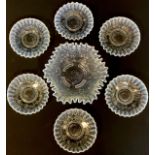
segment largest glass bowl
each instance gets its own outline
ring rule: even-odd
[[[104,86],[104,82],[106,82],[106,79],[108,75],[107,71],[108,69],[105,65],[105,63],[101,57],[98,53],[98,51],[94,49],[94,47],[87,44],[85,44],[79,43],[81,44],[73,43],[66,43],[60,45],[56,48],[48,62],[45,66],[44,73],[44,77],[50,85],[55,94],[52,94],[56,97],[57,101],[61,101],[63,103],[70,103],[74,102],[75,103],[77,102],[85,104],[88,103],[92,103],[96,98],[97,100],[97,95],[100,94],[99,90]]]

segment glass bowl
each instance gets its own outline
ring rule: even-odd
[[[48,62],[45,66],[44,73],[44,77],[50,85],[52,89],[54,92],[53,94],[56,98],[59,103],[60,100],[63,104],[68,103],[76,103],[76,102],[85,104],[87,103],[91,103],[95,100],[97,99],[97,95],[100,94],[99,90],[104,86],[104,82],[106,82],[106,78],[108,77],[108,69],[105,65],[105,63],[101,57],[98,53],[98,51],[94,49],[94,47],[87,44],[85,44],[79,43],[81,44],[73,43],[63,43],[65,44],[61,44],[56,48]]]
[[[48,29],[45,24],[41,21],[37,19],[33,18],[24,18],[26,19],[22,19],[15,23],[11,29],[9,36],[9,38],[10,44],[14,52],[19,55],[26,58],[34,58],[41,55],[42,54],[46,51],[49,45],[50,41],[50,33]]]
[[[92,30],[94,25],[94,20],[93,15],[89,8],[87,6],[77,2],[70,2],[72,3],[68,3],[59,8],[59,9],[56,13],[54,20],[54,24],[56,29],[60,35],[66,39],[73,40],[78,40],[82,39],[88,35]]]
[[[55,122],[53,131],[54,133],[54,137],[58,145],[64,150],[71,153],[79,153],[84,152],[92,147],[97,137],[97,127],[96,123],[94,119],[90,114],[85,111],[81,109],[73,108],[75,109],[70,109],[65,111],[59,115]]]
[[[49,97],[49,93],[47,85],[44,80],[40,77],[34,74],[30,74],[28,73],[26,74],[22,74],[14,78],[8,86],[7,95],[8,102],[10,106],[15,112],[25,115],[29,115],[34,114],[38,112],[43,109],[47,102]]]
[[[130,19],[126,17],[113,17],[105,22],[100,29],[99,36],[99,40],[101,45],[105,51],[111,55],[120,57],[129,55],[135,51],[138,47],[140,43],[141,37],[140,31],[138,27],[135,22],[134,22]]]
[[[148,100],[148,94],[147,89],[143,82],[141,80],[134,76],[130,75],[121,75],[119,76],[118,76],[111,81],[110,82],[107,87],[105,93],[105,99],[108,106],[114,113],[120,116],[126,117],[130,117],[135,116],[141,113],[145,108],[147,104]]]

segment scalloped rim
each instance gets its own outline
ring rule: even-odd
[[[20,114],[25,115],[31,115],[39,112],[45,107],[47,102],[48,102],[49,94],[48,87],[44,80],[39,76],[35,74],[29,73],[24,73],[26,74],[22,74],[15,77],[10,83],[7,90],[7,99],[10,106],[14,111]],[[13,105],[14,103],[16,104],[12,97],[11,96],[11,91],[13,86],[14,88],[14,84],[15,85],[20,81],[18,80],[23,78],[23,80],[26,80],[27,76],[29,78],[33,78],[39,81],[43,86],[44,87],[45,87],[46,92],[46,96],[44,96],[42,103],[30,111],[25,112],[23,111],[19,111],[16,106],[17,105]]]
[[[137,24],[132,20],[126,17],[120,16],[116,16],[118,17],[113,17],[105,21],[102,25],[99,32],[99,40],[100,44],[105,51],[109,54],[113,56],[120,57],[124,57],[129,55],[136,51],[140,44],[141,39],[141,35],[140,30]],[[102,40],[103,39],[102,36],[103,31],[106,31],[103,29],[106,29],[107,25],[111,23],[111,20],[113,23],[113,21],[117,22],[117,21],[121,22],[119,21],[123,22],[122,21],[127,23],[131,26],[129,27],[133,27],[134,28],[136,33],[137,33],[137,39],[136,39],[134,44],[133,42],[133,47],[129,47],[132,49],[127,48],[129,49],[126,49],[125,53],[115,53],[115,50],[113,50],[110,48],[108,49],[105,45]]]
[[[55,15],[54,20],[54,24],[55,28],[60,35],[66,39],[71,40],[79,40],[85,38],[92,30],[94,26],[94,18],[92,13],[90,9],[85,5],[81,3],[75,2],[71,2],[66,4],[65,3],[62,7],[61,6],[58,10]],[[88,18],[88,25],[85,31],[81,33],[78,34],[78,35],[65,32],[61,25],[59,20],[57,20],[61,18],[61,14],[68,9],[72,10],[73,8],[73,11],[75,7],[78,10],[83,12]]]
[[[54,96],[56,97],[57,102],[62,102],[64,104],[68,103],[70,104],[79,102],[77,103],[83,103],[84,105],[88,103],[92,104],[95,99],[96,101],[98,97],[97,97],[100,93],[99,89],[100,91],[104,85],[104,83],[108,82],[107,81],[106,78],[109,77],[108,71],[108,67],[106,65],[105,67],[105,62],[101,61],[103,60],[99,54],[98,55],[98,51],[93,47],[95,46],[91,46],[86,43],[85,44],[81,43],[77,44],[79,43],[71,43],[65,42],[67,43],[61,44],[57,47],[56,47],[54,52],[53,55],[51,55],[50,59],[49,59],[47,64],[45,64],[45,68],[43,70],[44,75],[44,79],[46,79],[47,83],[50,83],[50,86],[53,92],[54,92],[53,95]],[[63,49],[63,47],[69,47],[67,46],[79,47],[92,48],[92,49],[94,52],[95,56],[97,56],[98,60],[102,60],[99,62],[104,65],[104,69],[103,73],[105,74],[104,76],[98,84],[94,90],[95,96],[94,94],[91,100],[92,101],[84,101],[84,98],[83,100],[81,96],[80,99],[77,97],[73,98],[72,96],[72,98],[68,98],[68,100],[66,101],[62,100],[58,95],[57,97],[57,92],[59,92],[58,88],[56,87],[55,86],[53,79],[52,80],[50,75],[50,78],[48,74],[50,66],[53,62],[53,61],[56,56],[57,52],[58,52],[62,49],[61,48]]]
[[[47,27],[41,20],[34,18],[28,17],[30,18],[25,18],[21,19],[14,24],[11,29],[9,35],[9,39],[10,45],[14,52],[18,55],[22,57],[29,58],[35,58],[39,56],[45,52],[47,50],[50,43],[50,33]],[[34,52],[30,52],[28,53],[24,51],[21,51],[16,44],[15,37],[16,32],[20,30],[22,25],[23,28],[25,23],[31,24],[37,27],[37,26],[42,28],[44,32],[44,35],[46,35],[46,39],[45,37],[44,42],[42,45],[42,47]]]
[[[65,151],[72,153],[82,153],[90,149],[95,143],[97,138],[98,130],[97,125],[95,119],[90,115],[92,114],[90,114],[86,111],[80,108],[71,108],[64,111],[65,112],[60,113],[55,121],[55,122],[53,126],[53,132],[54,138],[58,146],[64,150]],[[62,146],[61,144],[56,137],[57,137],[56,134],[57,125],[59,120],[62,119],[63,115],[66,115],[64,114],[69,113],[73,111],[77,111],[75,110],[80,111],[84,113],[89,117],[90,117],[94,125],[94,134],[95,132],[94,137],[95,138],[91,140],[93,140],[91,144],[92,145],[88,145],[90,146],[84,149],[79,151],[75,151],[69,150]]]
[[[107,86],[107,87],[105,91],[105,96],[106,104],[107,104],[109,109],[117,115],[124,117],[133,117],[141,113],[142,111],[143,113],[143,111],[147,105],[148,99],[148,92],[146,87],[144,83],[138,78],[132,75],[126,74],[122,74],[124,75],[120,75],[112,79]],[[110,99],[109,101],[108,93],[110,88],[112,88],[117,80],[120,80],[123,79],[129,80],[129,79],[135,82],[136,81],[139,86],[140,87],[141,87],[143,94],[143,101],[139,107],[133,110],[131,111],[133,112],[127,113],[126,113],[117,109],[115,109],[115,107],[111,101]]]

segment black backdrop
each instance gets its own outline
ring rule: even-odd
[[[73,107],[77,107],[82,108],[92,114],[96,121],[98,126],[98,137],[94,146],[88,151],[82,154],[87,155],[148,155],[148,107],[138,116],[130,119],[117,116],[109,110],[105,103],[104,94],[105,86],[102,90],[98,100],[93,103],[93,105],[88,105],[84,106],[80,104],[66,105],[62,105],[61,103],[57,103],[51,92],[49,101],[46,107],[40,113],[30,116],[23,116],[16,113],[7,105],[7,155],[67,155],[68,153],[59,148],[54,140],[53,133],[52,133],[54,121],[59,114],[66,109]],[[83,40],[80,42],[87,42],[91,45],[94,45],[106,62],[106,64],[109,68],[109,75],[108,82],[114,77],[118,75],[127,73],[132,74],[142,79],[148,88],[148,58],[149,54],[148,43],[148,0],[84,0],[82,1],[78,1],[87,5],[92,10],[95,20],[95,25],[93,31]],[[42,70],[47,62],[54,48],[67,40],[63,38],[55,31],[53,21],[54,15],[58,8],[69,1],[65,0],[7,0],[7,86],[14,77],[22,73],[31,72],[43,76]],[[105,53],[99,43],[98,38],[98,31],[103,22],[114,16],[125,16],[130,18],[136,22],[139,26],[141,31],[142,37],[141,43],[137,51],[131,55],[123,58],[116,58]],[[44,22],[48,27],[51,33],[51,44],[47,51],[39,57],[34,59],[28,59],[22,58],[14,53],[10,47],[8,39],[10,29],[16,21],[25,17],[33,17],[38,18]]]

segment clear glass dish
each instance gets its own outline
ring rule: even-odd
[[[105,97],[106,103],[111,110],[116,114],[120,116],[126,117],[130,117],[135,116],[141,113],[145,108],[147,104],[148,100],[148,94],[147,89],[143,82],[141,80],[134,76],[130,75],[122,75],[118,76],[111,81],[110,82],[107,87],[105,93]]]
[[[135,51],[138,47],[140,43],[141,37],[140,31],[138,27],[135,22],[134,22],[130,19],[126,17],[113,17],[105,22],[100,29],[99,36],[99,40],[101,45],[105,51],[111,55],[120,57],[129,55]]]
[[[19,55],[26,58],[34,58],[41,55],[42,54],[46,51],[49,45],[50,41],[50,33],[48,29],[45,24],[41,21],[37,19],[33,18],[26,18],[20,20],[14,24],[10,31],[9,38],[10,44],[14,52]]]
[[[72,3],[68,3],[59,8],[59,9],[56,13],[54,20],[54,24],[56,29],[61,36],[67,39],[72,40],[78,40],[82,39],[88,35],[92,30],[94,26],[94,20],[93,15],[89,8],[87,6],[77,2],[70,2]]]
[[[34,114],[38,112],[43,109],[47,102],[49,97],[49,93],[47,85],[44,80],[40,77],[34,74],[30,74],[29,73],[25,74],[22,74],[14,78],[11,82],[8,87],[7,94],[7,99],[10,106],[15,112],[25,115],[29,115]]]
[[[58,145],[64,150],[71,153],[79,153],[84,152],[92,147],[97,137],[97,126],[95,121],[93,117],[87,112],[81,109],[73,108],[75,109],[70,109],[65,111],[59,115],[55,122],[53,131],[54,133],[54,137]]]
[[[95,100],[97,99],[97,95],[100,94],[99,90],[103,87],[107,77],[108,77],[108,67],[105,66],[105,63],[101,57],[98,53],[98,51],[94,49],[94,47],[87,44],[85,44],[79,43],[81,44],[73,43],[63,43],[65,44],[61,44],[56,48],[48,62],[45,66],[44,73],[44,77],[50,85],[52,89],[54,92],[53,94],[56,98],[58,102],[60,101],[65,104],[65,103],[69,103],[71,104],[72,102],[76,103],[76,102],[85,104],[87,103],[91,103]]]

